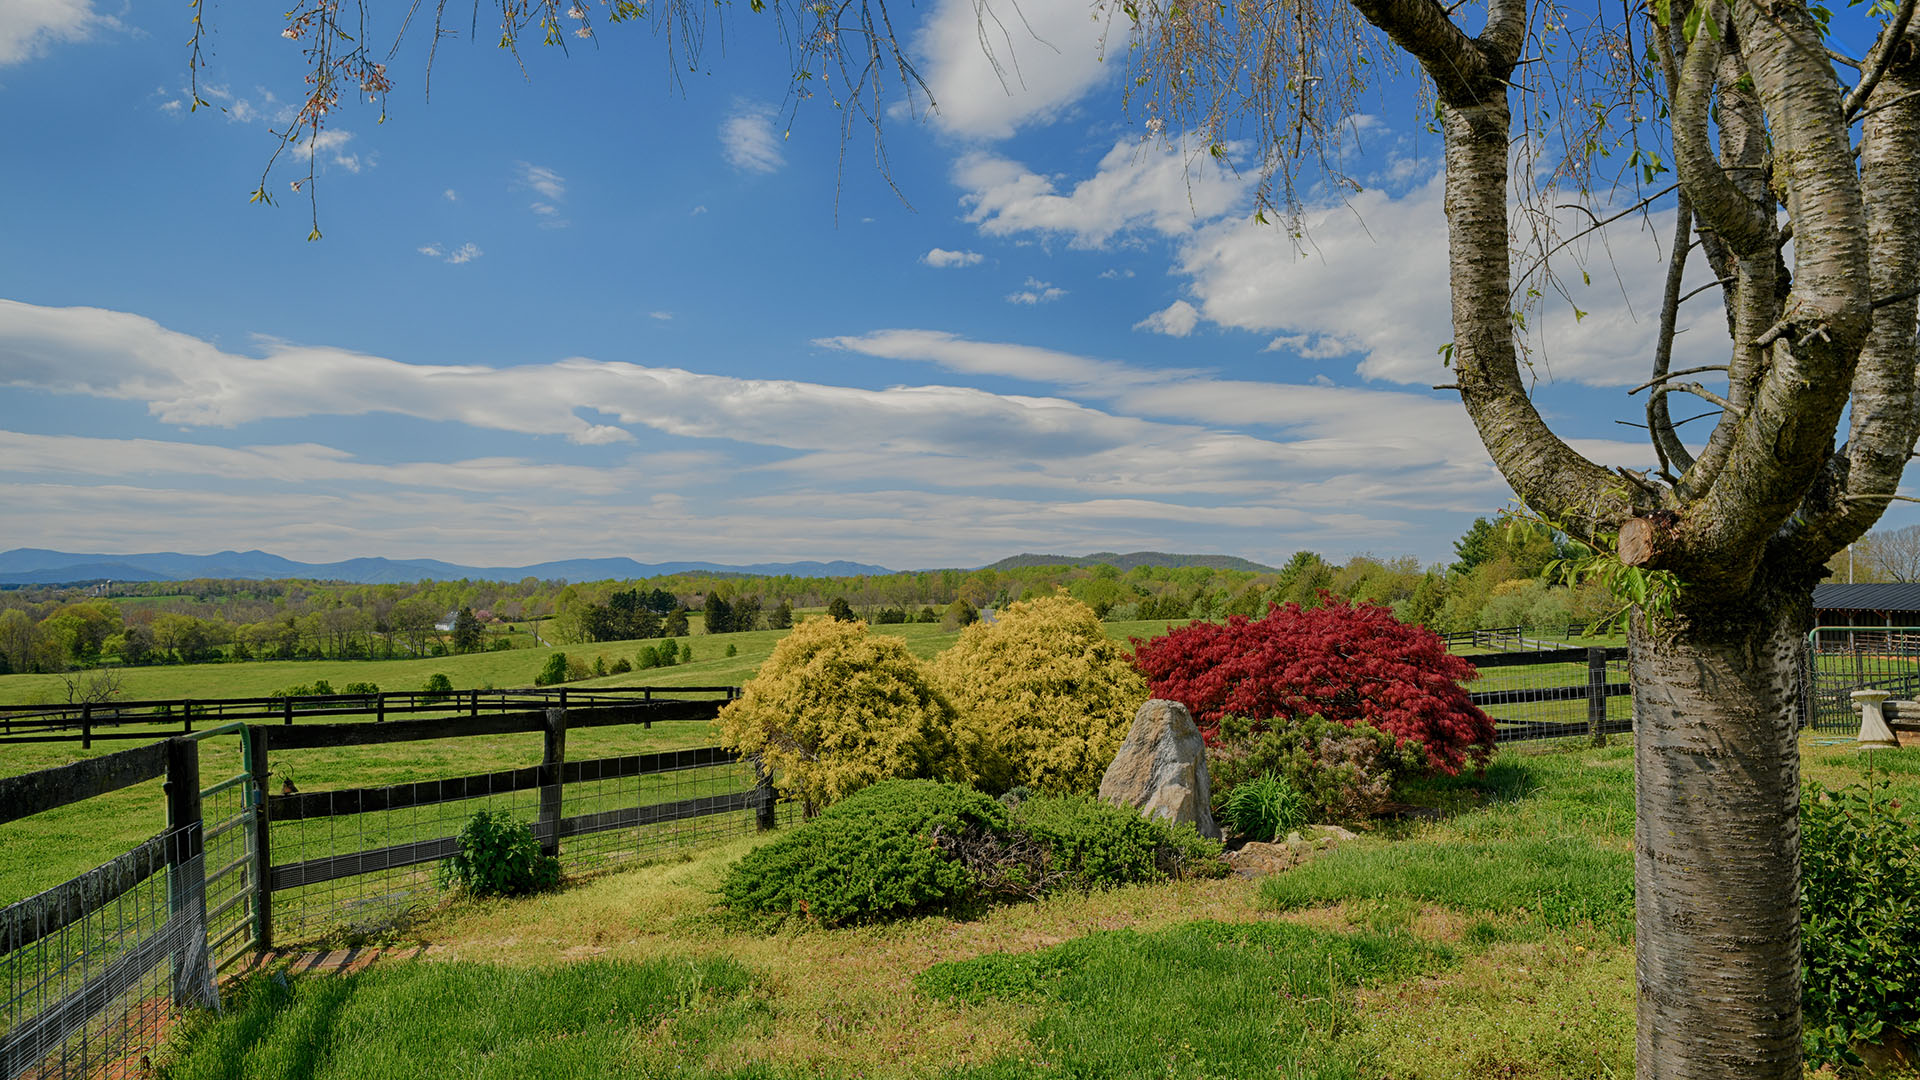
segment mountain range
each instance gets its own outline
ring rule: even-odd
[[[893,574],[897,571],[881,566],[847,561],[770,563],[730,565],[699,561],[644,563],[625,557],[568,559],[514,567],[473,567],[429,559],[396,560],[371,556],[330,563],[301,562],[257,550],[196,555],[168,552],[134,554],[68,553],[44,549],[20,548],[0,553],[0,585],[44,585],[99,581],[168,581],[202,579],[304,579],[372,584],[461,579],[515,581],[528,577],[574,581],[638,579],[681,573],[728,573],[761,576],[832,577]],[[1138,565],[1177,567],[1195,566],[1264,572],[1272,569],[1234,556],[1101,552],[1082,557],[1032,554],[1014,555],[984,568],[994,570],[1051,565],[1091,566],[1106,563],[1124,571]]]

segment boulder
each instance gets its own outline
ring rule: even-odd
[[[1210,814],[1210,790],[1204,741],[1185,706],[1175,701],[1151,698],[1141,706],[1117,755],[1105,773],[1099,789],[1100,799],[1137,808],[1146,816],[1194,824],[1202,835],[1216,839],[1221,835]]]

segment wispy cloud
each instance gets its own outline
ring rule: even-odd
[[[661,321],[669,321],[673,319],[673,313],[668,311],[656,310],[648,313],[650,318]]]
[[[537,192],[549,200],[556,202],[563,201],[566,193],[566,179],[553,169],[523,161],[518,163],[520,184]]]
[[[776,172],[786,164],[781,145],[781,139],[774,126],[775,110],[771,105],[740,101],[722,124],[719,133],[724,158],[737,169],[750,172],[765,173]]]
[[[1030,306],[1052,302],[1068,294],[1067,290],[1055,286],[1048,282],[1030,277],[1025,280],[1023,289],[1006,295],[1006,300],[1010,303]]]
[[[446,263],[456,265],[467,263],[480,258],[484,253],[474,242],[467,242],[449,249],[438,243],[430,243],[419,246],[416,250],[419,254],[432,258],[440,259]]]
[[[934,247],[922,256],[921,260],[925,265],[936,268],[968,267],[980,264],[985,259],[982,254],[968,250],[950,250]]]

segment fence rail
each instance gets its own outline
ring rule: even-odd
[[[1598,742],[1608,735],[1632,731],[1631,686],[1626,673],[1626,647],[1589,647],[1463,655],[1481,674],[1470,687],[1470,699],[1495,719],[1495,743],[1584,736]],[[1584,702],[1580,709],[1554,708],[1558,703]]]
[[[171,699],[23,706],[0,709],[0,743],[80,741],[85,749],[95,740],[152,740],[156,734],[152,729],[128,733],[124,728],[178,728],[182,735],[233,721],[278,722],[284,725],[328,718],[359,717],[385,723],[390,717],[424,714],[479,715],[522,712],[552,707],[572,709],[692,700],[730,699],[740,692],[736,686],[648,686],[583,690],[560,687],[533,689],[386,692],[295,697],[281,696],[209,699]]]
[[[215,972],[284,938],[366,926],[418,908],[435,888],[431,867],[455,852],[457,831],[476,808],[525,813],[540,844],[576,876],[647,856],[662,846],[775,824],[776,806],[769,775],[718,747],[569,761],[565,737],[570,728],[714,718],[732,688],[701,688],[724,696],[693,700],[635,695],[569,695],[570,709],[518,694],[520,709],[367,723],[228,723],[43,772],[0,779],[0,824],[165,776],[167,829],[89,872],[0,912],[0,1079],[137,1074],[134,1062],[172,1006],[216,1004]],[[275,794],[267,790],[273,752],[515,732],[544,733],[538,765],[396,785]],[[239,740],[239,773],[202,777],[200,743],[230,737]]]

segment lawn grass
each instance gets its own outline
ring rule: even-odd
[[[1634,1051],[1631,922],[1631,747],[1504,748],[1485,773],[1410,785],[1407,798],[1440,811],[1436,820],[1376,824],[1358,839],[1281,876],[1148,885],[997,908],[969,921],[937,916],[841,930],[791,928],[772,935],[737,928],[714,909],[714,893],[729,864],[764,839],[745,838],[523,900],[458,900],[394,939],[426,946],[424,961],[394,963],[383,1003],[394,1015],[442,1009],[433,982],[399,972],[444,967],[499,971],[497,1000],[556,1001],[568,960],[681,970],[736,964],[746,980],[651,1021],[624,1017],[626,1055],[580,1075],[748,1078],[1355,1077],[1437,1080],[1508,1076],[1554,1080],[1631,1075]],[[179,1040],[181,1060],[261,1060],[321,1045],[295,1005],[306,981],[268,1010],[248,1004]],[[1804,740],[1805,773],[1832,787],[1859,778],[1867,760],[1849,746]],[[519,1051],[446,1058],[485,1076],[573,1075],[566,1060],[514,1056]],[[1872,766],[1904,798],[1920,797],[1920,750],[1875,753]],[[472,1025],[461,1002],[445,1030],[472,1031],[473,1047],[494,1045],[494,1028]],[[323,1076],[370,1075],[390,1058],[372,1058]]]

